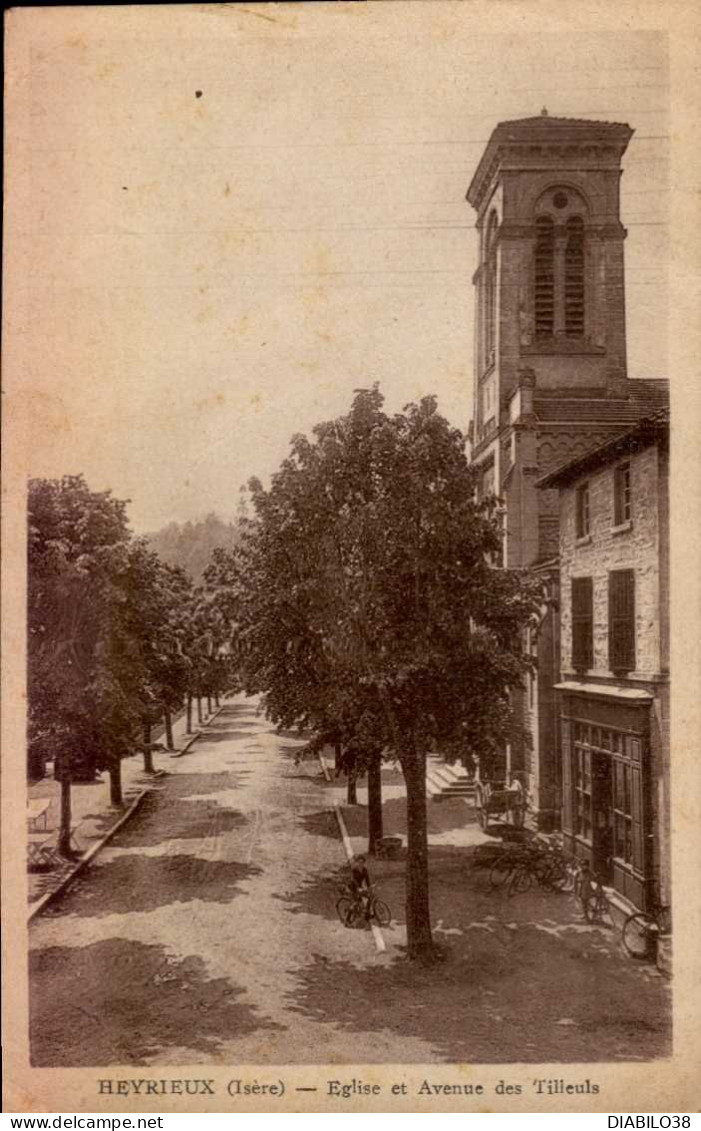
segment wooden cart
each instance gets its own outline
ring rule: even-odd
[[[517,828],[523,828],[527,803],[526,794],[520,782],[514,779],[509,785],[504,780],[476,781],[475,802],[481,827],[486,829],[493,817],[506,822]]]

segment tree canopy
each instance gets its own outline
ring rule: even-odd
[[[255,481],[249,484],[255,516],[228,565],[237,595],[237,642],[247,690],[262,692],[273,719],[330,733],[344,717],[382,720],[372,731],[400,760],[406,782],[408,829],[407,924],[410,955],[429,958],[432,948],[428,903],[425,774],[426,751],[437,748],[455,758],[475,755],[487,763],[507,739],[511,717],[509,694],[533,663],[523,647],[523,629],[538,619],[540,585],[526,574],[493,568],[501,537],[493,500],[476,500],[474,472],[465,453],[465,438],[437,412],[435,398],[427,398],[392,416],[385,413],[379,388],[358,391],[346,417],[316,426],[312,439],[294,436],[289,454],[267,489]]]

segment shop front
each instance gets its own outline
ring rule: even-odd
[[[650,710],[652,694],[638,689],[569,682],[557,685],[561,693],[562,829],[566,849],[576,858],[589,860],[592,869],[601,879],[637,907],[646,908],[651,901],[652,876],[650,778]]]

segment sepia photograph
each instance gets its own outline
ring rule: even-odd
[[[698,716],[673,706],[675,527],[699,512],[695,473],[686,509],[670,478],[685,410],[671,319],[675,77],[667,23],[563,5],[558,17],[536,4],[501,9],[402,0],[396,3],[246,4],[15,9],[8,14],[7,137],[10,185],[5,248],[5,630],[5,853],[4,923],[14,931],[4,970],[12,1110],[198,1109],[311,1110],[493,1110],[523,1103],[535,1110],[616,1110],[616,1072],[631,1110],[685,1110],[694,1089],[672,1083],[690,1023],[679,1012],[679,936],[699,916],[678,869],[684,835],[698,861],[697,808],[674,808]]]

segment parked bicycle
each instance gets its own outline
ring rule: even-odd
[[[627,953],[637,959],[645,959],[656,962],[660,969],[660,951],[659,944],[660,936],[671,935],[671,909],[667,906],[658,905],[647,912],[637,912],[631,915],[625,920],[622,930],[622,940]]]
[[[549,844],[532,842],[528,845],[505,850],[503,854],[495,860],[490,871],[490,883],[494,888],[505,887],[509,895],[524,893],[530,889],[534,880],[545,890],[552,891],[564,890],[571,885],[572,877],[567,857],[557,848]]]
[[[392,918],[391,911],[388,904],[378,897],[374,885],[367,889],[357,892],[348,885],[343,885],[340,889],[340,897],[337,901],[336,908],[339,918],[346,927],[356,927],[366,922],[376,921],[379,926],[388,926]]]
[[[579,863],[574,882],[574,893],[581,905],[586,922],[612,925],[609,903],[600,877],[591,871],[587,861]]]

